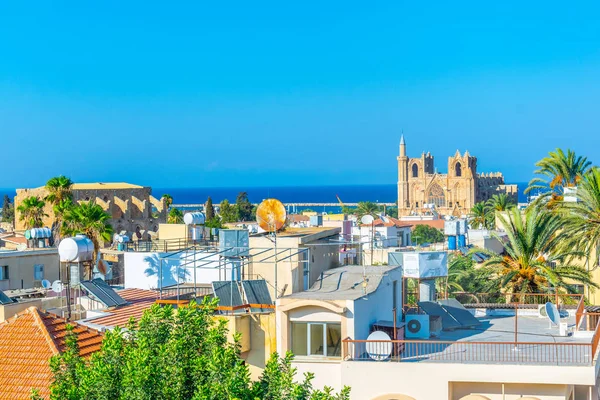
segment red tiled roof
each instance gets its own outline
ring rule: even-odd
[[[31,388],[36,388],[44,398],[48,398],[52,376],[49,366],[49,358],[65,349],[65,338],[67,333],[65,320],[53,314],[42,312],[33,306],[29,308],[0,324],[0,399],[30,399]],[[93,329],[74,323],[68,323],[73,326],[76,333],[81,355],[85,357],[100,349],[103,337],[101,333]]]
[[[0,240],[16,244],[27,244],[27,240],[24,236],[20,236],[13,234],[8,234],[10,235],[0,236]]]
[[[105,315],[95,318],[90,318],[85,321],[96,326],[111,327],[119,326],[123,327],[126,326],[131,318],[138,320],[142,317],[143,313],[153,305],[158,298],[158,294],[154,291],[133,288],[116,291],[122,298],[130,303],[130,304],[121,307],[106,311]]]
[[[384,217],[388,220],[385,222],[380,218],[379,218],[375,220],[374,219],[373,226],[378,227],[410,227],[413,225],[412,221],[402,221],[392,217]],[[372,225],[370,224],[362,224],[361,227],[369,227]]]

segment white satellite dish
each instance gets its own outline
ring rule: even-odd
[[[392,352],[393,345],[389,336],[385,332],[379,331],[375,331],[368,336],[366,346],[366,350],[370,358],[377,361],[381,361],[385,360],[389,358]]]
[[[45,279],[41,281],[41,284],[43,288],[48,289],[52,286],[51,282],[48,280]]]
[[[62,293],[63,287],[63,285],[61,281],[57,280],[53,282],[51,286],[51,290],[56,293]]]
[[[361,223],[366,225],[371,224],[374,222],[374,217],[370,215],[363,215],[365,216],[361,217]]]
[[[552,325],[559,326],[560,324],[560,314],[556,306],[556,305],[551,302],[547,302],[545,305],[546,312],[550,321]]]

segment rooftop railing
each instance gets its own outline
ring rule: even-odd
[[[555,365],[572,366],[591,366],[594,362],[594,357],[600,338],[596,331],[592,343],[514,342],[484,342],[401,340],[379,341],[355,340],[347,339],[343,340],[343,359],[347,361],[377,361],[400,362],[446,362],[450,363],[515,364]]]

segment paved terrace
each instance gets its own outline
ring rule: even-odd
[[[478,318],[482,324],[476,328],[460,329],[452,331],[443,331],[439,337],[428,340],[407,340],[387,342],[345,341],[345,359],[357,361],[376,361],[372,354],[382,354],[382,362],[432,362],[501,364],[535,364],[585,366],[593,365],[592,348],[593,332],[578,332],[572,336],[564,337],[559,336],[559,327],[549,328],[548,319],[535,316],[518,315],[518,332],[515,344],[515,316],[489,316]],[[575,324],[575,316],[561,319],[571,326]],[[390,358],[385,356],[391,352]]]

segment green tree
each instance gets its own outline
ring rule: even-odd
[[[557,195],[562,195],[564,187],[575,187],[582,178],[591,168],[591,163],[586,157],[576,156],[575,152],[568,148],[566,155],[562,149],[558,148],[554,152],[550,152],[548,156],[540,160],[535,164],[538,168],[534,173],[539,176],[531,180],[525,193],[529,193],[533,190],[540,190],[549,191]]]
[[[501,215],[499,218],[507,235],[507,241],[503,241],[505,254],[501,255],[489,252],[490,257],[483,265],[492,269],[488,286],[490,290],[496,291],[501,290],[507,293],[548,293],[554,290],[571,293],[577,293],[574,283],[578,283],[590,285],[597,287],[591,280],[590,273],[580,266],[572,263],[573,258],[582,256],[581,252],[565,249],[563,244],[570,233],[564,230],[564,220],[556,213],[548,212],[539,207],[529,207],[523,217],[517,208],[509,209],[507,217]]]
[[[412,241],[418,245],[426,243],[434,243],[443,242],[444,238],[443,233],[439,230],[433,227],[426,225],[417,225],[414,229],[412,233]]]
[[[380,212],[380,208],[379,207],[376,203],[368,201],[364,202],[359,202],[357,207],[355,211],[356,214],[359,219],[366,215],[370,215],[374,217],[378,216]]]
[[[393,218],[398,218],[398,208],[396,207],[387,207],[386,210],[386,215]]]
[[[561,214],[565,222],[565,230],[569,232],[568,239],[564,243],[567,248],[575,248],[582,252],[589,261],[591,255],[595,253],[595,260],[590,260],[594,265],[598,265],[600,254],[598,250],[600,247],[600,169],[594,168],[583,177],[579,184],[576,194],[577,202],[566,202],[562,203],[562,210],[565,210]]]
[[[2,212],[2,221],[5,222],[14,223],[14,207],[8,195],[4,195],[3,201]]]
[[[168,224],[182,224],[183,222],[183,214],[181,210],[177,208],[172,208],[169,212],[167,219]]]
[[[112,241],[113,229],[109,223],[110,215],[104,211],[102,207],[92,200],[87,202],[83,202],[73,207],[67,211],[64,217],[65,223],[62,228],[62,233],[66,235],[75,235],[79,233],[86,235],[92,242],[94,246],[94,260],[95,260],[102,243]]]
[[[238,213],[239,220],[243,222],[252,221],[253,207],[248,198],[247,192],[240,192],[236,199],[236,206]]]
[[[496,211],[506,211],[516,206],[516,205],[513,199],[505,193],[503,193],[494,195],[488,200],[488,204],[489,210]]]
[[[72,190],[73,182],[70,178],[60,175],[61,176],[54,177],[48,180],[45,186],[48,193],[44,200],[50,203],[50,204],[55,205],[59,203],[63,200],[72,199]]]
[[[209,195],[205,204],[205,214],[206,220],[210,220],[214,218],[215,216],[215,212],[213,204],[212,199]]]
[[[355,215],[357,210],[353,207],[343,206],[341,210],[342,214],[351,215]]]
[[[494,213],[490,212],[490,208],[488,203],[484,202],[479,202],[474,204],[470,212],[469,217],[469,222],[472,227],[476,229],[488,229],[491,227],[493,218],[494,218]]]
[[[165,200],[166,208],[169,209],[173,203],[173,199],[171,195],[169,194],[163,194],[161,198]]]
[[[118,328],[106,332],[101,349],[86,360],[80,359],[73,331],[68,332],[65,351],[53,357],[50,364],[54,378],[51,388],[51,400],[106,400],[110,399],[123,400],[155,399],[160,400],[215,400],[228,399],[251,400],[259,399],[274,400],[296,399],[301,400],[349,400],[349,389],[345,388],[337,395],[331,389],[313,390],[311,385],[312,375],[308,373],[299,384],[294,381],[296,370],[291,367],[292,356],[288,354],[281,360],[277,354],[272,355],[258,381],[252,384],[248,367],[241,357],[240,334],[235,334],[233,343],[228,342],[226,321],[212,318],[218,299],[207,299],[200,305],[192,304],[174,309],[170,306],[161,307],[157,304],[145,312],[138,324],[131,321],[125,331]]]
[[[24,222],[25,228],[28,229],[42,227],[43,225],[43,218],[49,216],[44,212],[45,202],[37,196],[32,196],[24,199],[20,205],[17,208],[20,214],[19,220]]]
[[[236,206],[231,204],[227,199],[225,199],[220,203],[219,210],[219,214],[223,223],[237,222],[239,219]]]

